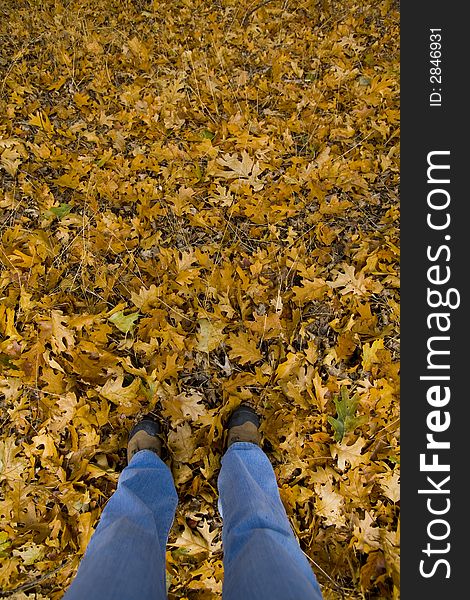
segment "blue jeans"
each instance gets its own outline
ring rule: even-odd
[[[223,600],[322,600],[322,595],[315,576],[293,533],[280,497],[274,472],[267,456],[256,444],[235,442],[224,454],[218,480],[219,496],[219,508],[223,517],[224,580],[223,587]],[[177,495],[170,469],[154,452],[143,450],[136,453],[119,478],[117,489],[104,508],[98,525],[90,541],[73,582],[64,596],[64,600],[166,600],[165,555],[166,545],[177,505]]]

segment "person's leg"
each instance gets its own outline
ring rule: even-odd
[[[177,505],[177,496],[171,472],[168,467],[154,451],[144,449],[136,452],[120,476],[116,491],[105,506],[98,525],[89,543],[74,580],[64,596],[64,600],[162,600],[166,598],[165,556],[167,540]]]
[[[308,561],[296,540],[280,497],[276,477],[268,457],[256,443],[237,441],[230,445],[222,458],[222,465],[218,480],[219,496],[219,505],[223,520],[224,574],[223,594],[224,600],[320,600],[322,596],[319,585]]]

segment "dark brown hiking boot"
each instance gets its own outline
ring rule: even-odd
[[[247,405],[242,404],[233,411],[226,426],[228,432],[227,439],[227,449],[233,442],[247,442],[255,444],[259,446],[261,442],[261,435],[259,431],[260,419],[259,417],[253,409]]]
[[[129,463],[136,452],[144,449],[153,451],[159,456],[161,456],[162,448],[162,442],[160,437],[161,431],[160,423],[151,415],[146,415],[133,427],[129,434],[127,449],[127,462]]]

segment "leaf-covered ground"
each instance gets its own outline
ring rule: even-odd
[[[248,400],[263,416],[264,447],[270,454],[291,524],[320,581],[326,598],[399,598],[399,6],[391,0],[132,0],[4,0],[0,9],[0,407],[0,589],[13,598],[59,599],[73,576],[91,533],[125,463],[126,435],[136,418],[153,409],[165,418],[171,463],[180,501],[168,548],[167,565],[170,599],[220,599],[223,576],[221,534],[216,485],[223,445],[223,423],[234,406]]]

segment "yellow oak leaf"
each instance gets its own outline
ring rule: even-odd
[[[11,338],[15,338],[20,339],[21,337],[15,327],[15,311],[12,307],[7,307],[2,301],[0,304],[0,334],[6,337]]]
[[[53,310],[51,313],[52,332],[51,343],[53,350],[58,354],[69,351],[75,344],[75,337],[73,332],[69,330],[66,325],[68,322],[68,318],[63,315],[58,311]]]
[[[282,500],[284,504],[290,511],[295,510],[297,505],[301,506],[304,504],[314,496],[314,491],[298,484],[292,485],[288,485],[286,484],[280,488],[280,495]]]
[[[277,378],[281,380],[288,379],[291,374],[298,369],[302,360],[302,356],[291,352],[289,352],[285,361],[281,363],[278,367],[276,371]]]
[[[342,495],[336,490],[331,481],[327,481],[324,485],[315,485],[314,487],[317,495],[315,503],[315,513],[323,517],[324,517],[326,525],[344,526],[346,523],[346,518],[344,512],[344,501]]]
[[[176,462],[185,462],[190,463],[196,448],[196,440],[190,425],[186,422],[181,425],[176,427],[176,429],[169,432],[168,437],[168,446]]]
[[[149,57],[149,50],[146,45],[135,36],[128,42],[128,46],[132,53],[137,59],[143,63],[147,64]]]
[[[12,146],[3,150],[0,155],[0,165],[6,170],[9,175],[13,176],[17,173],[18,169],[22,162],[21,156],[16,146]]]
[[[230,346],[229,357],[232,359],[238,359],[241,365],[249,363],[255,363],[263,359],[263,356],[256,346],[255,342],[249,338],[247,333],[243,332],[239,332],[238,335],[230,334],[227,344]]]
[[[45,131],[49,133],[54,133],[54,128],[49,119],[48,115],[43,112],[38,111],[36,115],[31,115],[28,124],[36,126]]]
[[[292,290],[294,293],[293,300],[302,306],[306,303],[315,300],[319,300],[323,299],[328,290],[328,286],[326,281],[320,278],[315,278],[311,281],[306,279],[302,279],[302,286],[293,286]]]
[[[162,411],[163,416],[171,419],[174,424],[178,424],[185,420],[189,420],[192,422],[196,422],[201,415],[205,414],[208,411],[202,402],[203,398],[202,394],[195,392],[190,393],[182,393],[178,395],[161,399]]]
[[[87,512],[79,514],[78,519],[79,540],[80,550],[81,553],[84,553],[94,530],[92,524],[92,513]]]
[[[332,446],[331,453],[332,457],[337,459],[338,468],[342,471],[344,471],[346,467],[347,462],[352,470],[353,469],[367,460],[367,457],[361,454],[361,452],[365,444],[365,440],[360,436],[353,445],[348,445],[345,443],[336,443]]]
[[[332,273],[337,275],[335,281],[328,281],[327,284],[332,288],[342,288],[339,292],[343,295],[351,293],[358,295],[363,295],[367,294],[367,288],[364,275],[361,271],[357,276],[353,265],[343,264],[343,273],[335,269]]]
[[[319,373],[316,370],[312,380],[314,395],[314,397],[320,408],[322,412],[324,412],[328,401],[330,397],[331,393],[329,389],[325,386],[323,381]]]
[[[43,432],[38,435],[32,437],[33,445],[38,450],[42,445],[43,449],[40,455],[44,458],[57,458],[58,454],[54,439],[52,436],[45,432]]]
[[[376,526],[369,512],[365,512],[364,519],[358,521],[357,525],[353,526],[354,545],[357,550],[368,553],[381,547],[380,536],[380,528]]]
[[[223,323],[216,323],[204,318],[198,319],[199,329],[197,337],[197,349],[203,352],[209,353],[211,351],[216,349],[226,339],[226,335],[222,333],[226,325]]]
[[[125,408],[130,408],[135,406],[140,395],[141,389],[141,381],[138,377],[134,378],[130,385],[124,386],[124,373],[122,372],[115,377],[115,379],[108,379],[105,384],[98,389],[101,396],[116,405]]]
[[[385,496],[391,500],[392,502],[397,503],[400,499],[400,473],[394,469],[390,469],[385,473],[377,475],[377,479],[383,491]]]
[[[31,565],[43,558],[46,551],[46,547],[41,545],[34,544],[33,542],[28,542],[19,548],[12,551],[13,556],[17,556],[20,557],[24,565]]]
[[[264,186],[264,184],[258,177],[263,171],[258,162],[251,158],[245,150],[241,151],[241,161],[236,154],[226,154],[221,158],[217,159],[217,163],[222,166],[228,168],[225,170],[218,170],[213,173],[219,177],[229,179],[235,179],[242,183],[247,183],[251,185],[254,191],[260,191]]]
[[[18,574],[18,568],[21,563],[20,557],[12,557],[7,560],[1,561],[0,564],[0,585],[2,589],[7,589],[7,587],[11,585],[11,582],[15,580]]]
[[[0,483],[5,480],[8,482],[13,482],[21,479],[21,474],[28,468],[28,462],[24,457],[18,456],[22,450],[21,446],[15,445],[15,439],[11,436],[7,436],[4,440],[0,440]]]
[[[203,524],[198,526],[197,531],[206,542],[210,552],[216,552],[222,549],[222,543],[221,538],[216,541],[215,539],[220,533],[220,529],[215,528],[213,531],[210,531],[210,526],[208,522],[204,520]]]
[[[134,305],[140,309],[144,313],[148,313],[152,308],[161,305],[160,297],[161,293],[160,287],[158,287],[153,284],[152,283],[148,289],[144,287],[140,288],[138,294],[132,291],[131,294],[131,299]]]
[[[379,356],[380,351],[385,349],[384,346],[384,339],[376,339],[372,344],[368,343],[365,343],[362,349],[362,366],[365,371],[372,371],[372,364],[380,364],[382,361],[382,357]]]
[[[80,108],[87,105],[90,100],[90,96],[87,94],[83,94],[79,92],[76,92],[73,97],[75,104]]]
[[[260,334],[263,339],[269,339],[276,338],[282,335],[283,327],[278,313],[260,315],[254,314],[254,321],[246,321],[245,326],[253,332]]]
[[[175,540],[169,544],[170,547],[177,548],[183,551],[184,553],[192,555],[204,554],[209,552],[209,542],[197,532],[193,530],[185,523],[184,525],[184,529],[181,533],[177,535]]]
[[[78,188],[80,184],[80,179],[78,174],[74,172],[68,172],[55,179],[55,184],[61,187],[69,188],[74,190]]]
[[[178,353],[174,353],[166,355],[164,363],[162,358],[158,363],[152,374],[157,380],[162,381],[168,378],[176,377],[178,373],[182,367],[178,362]]]

